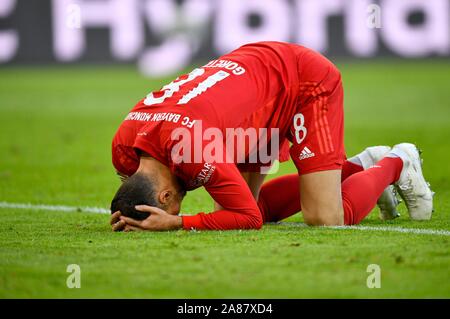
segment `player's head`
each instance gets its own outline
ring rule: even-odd
[[[182,200],[186,192],[180,186],[176,178],[172,175],[168,179],[158,174],[152,174],[148,171],[138,171],[124,181],[116,193],[111,203],[111,212],[120,211],[122,215],[141,220],[148,217],[148,213],[137,211],[135,208],[136,205],[146,205],[160,208],[171,214],[175,215],[179,214]]]

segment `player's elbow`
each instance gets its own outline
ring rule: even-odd
[[[263,224],[263,219],[261,214],[258,209],[257,213],[254,213],[252,214],[250,219],[249,220],[249,228],[258,230],[262,228]]]
[[[262,228],[263,224],[263,221],[261,217],[260,219],[259,219],[256,221],[255,222],[253,228],[254,229],[258,230]]]
[[[335,223],[331,222],[327,219],[319,217],[313,217],[315,218],[308,217],[310,218],[304,218],[305,223],[309,226],[332,226],[336,225]]]

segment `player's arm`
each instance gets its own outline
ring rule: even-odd
[[[213,230],[244,229],[258,229],[262,227],[263,221],[262,216],[255,199],[246,182],[241,175],[235,164],[228,161],[226,152],[222,153],[223,158],[215,160],[213,164],[202,161],[198,162],[180,161],[173,154],[179,154],[171,149],[179,144],[175,141],[167,147],[167,154],[172,154],[173,163],[172,172],[185,181],[189,181],[193,183],[197,186],[203,185],[208,192],[212,197],[223,209],[218,210],[208,214],[202,213],[191,216],[171,216],[170,214],[159,212],[153,215],[150,207],[145,208],[152,214],[144,221],[148,224],[146,229],[155,230],[168,230],[182,228],[186,229]],[[190,144],[192,148],[191,154],[195,153],[194,145],[196,144],[193,140]],[[145,151],[144,147],[136,142],[136,147]],[[158,223],[158,227],[150,229],[151,224],[155,224]],[[137,225],[141,228],[143,221],[139,221],[140,225]],[[226,150],[225,145],[222,149]],[[152,217],[155,221],[151,222]]]
[[[209,214],[201,213],[191,216],[174,216],[156,207],[144,206],[136,206],[137,210],[150,213],[150,216],[144,220],[136,220],[119,215],[113,216],[112,224],[115,225],[117,221],[122,220],[122,224],[118,223],[113,229],[118,230],[122,229],[126,230],[172,230],[182,228],[186,229],[211,230],[250,229],[258,229],[262,227],[263,221],[262,216],[255,200],[247,184],[234,164],[226,163],[220,163],[210,167],[214,167],[214,171],[204,186],[216,202],[220,204],[222,208]],[[184,169],[194,168],[196,172],[198,169],[198,164],[187,164]]]
[[[263,219],[255,199],[246,182],[235,165],[232,163],[216,163],[213,165],[206,165],[210,170],[210,175],[204,186],[211,196],[222,208],[209,214],[201,213],[191,216],[175,216],[155,207],[146,206],[138,207],[135,209],[150,213],[149,217],[141,221],[134,220],[130,218],[121,216],[115,216],[122,220],[126,225],[124,230],[172,230],[182,228],[188,230],[192,229],[203,230],[258,229],[262,227]],[[201,170],[206,164],[187,163],[182,164],[184,171],[193,176],[198,176],[199,172],[205,176]],[[123,227],[123,224],[116,227]]]
[[[248,186],[249,187],[252,194],[256,201],[258,200],[260,190],[266,176],[266,175],[259,172],[253,172],[241,171],[241,175]],[[214,207],[216,211],[219,210],[223,210],[224,208],[219,204],[215,201],[214,202]]]
[[[258,229],[262,227],[262,217],[254,197],[249,187],[237,168],[234,164],[226,163],[215,164],[215,169],[209,181],[205,184],[205,188],[212,197],[222,208],[209,214],[201,213],[191,216],[182,216],[183,229],[218,230],[241,229]]]

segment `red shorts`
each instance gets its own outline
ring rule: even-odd
[[[299,101],[298,112],[294,116],[291,123],[289,136],[293,144],[290,150],[290,154],[300,175],[319,171],[341,169],[346,158],[344,146],[343,91],[341,76],[336,67],[324,57],[311,52],[299,57],[299,68],[301,83],[299,90]]]

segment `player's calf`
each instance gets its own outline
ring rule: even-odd
[[[394,186],[390,185],[385,188],[385,189],[379,198],[377,204],[380,210],[380,219],[385,220],[389,220],[394,219],[400,216],[400,214],[397,209],[400,202],[397,198],[396,193]],[[353,157],[358,159],[365,170],[366,170],[373,166],[383,158],[391,149],[389,146],[374,146],[366,148],[363,152],[358,154]]]

